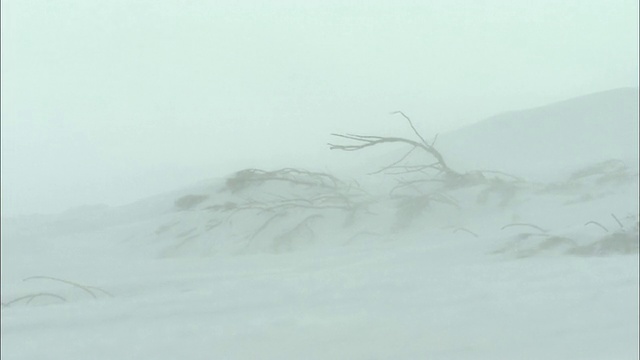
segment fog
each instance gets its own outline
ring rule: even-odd
[[[363,3],[338,1],[191,1],[115,1],[103,2],[71,1],[2,1],[2,215],[56,212],[84,204],[118,205],[248,167],[300,166],[322,169],[339,169],[345,154],[332,154],[326,145],[332,132],[356,132],[376,134],[406,133],[406,126],[388,114],[397,109],[409,114],[424,134],[447,132],[501,112],[538,106],[583,94],[625,86],[638,86],[638,1],[380,1]]]

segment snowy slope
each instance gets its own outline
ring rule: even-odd
[[[632,165],[637,167],[638,139],[638,88],[622,88],[584,96],[537,108],[498,115],[462,129],[442,136],[439,141],[443,153],[454,155],[450,158],[453,167],[482,169],[487,168],[502,170],[535,179],[559,173],[567,173],[561,169],[579,166],[586,166],[593,163],[613,159],[627,160]]]
[[[297,169],[249,169],[122,207],[97,206],[74,209],[60,215],[2,219],[2,357],[14,359],[124,359],[185,357],[191,359],[417,359],[432,358],[455,359],[632,359],[638,357],[638,89],[618,89],[524,111],[507,113],[439,137],[437,147],[455,169],[462,172],[489,170],[480,181],[454,185],[430,182],[411,183],[417,174],[380,174],[345,180],[329,174]],[[370,173],[403,151],[392,148],[386,158],[370,158]]]

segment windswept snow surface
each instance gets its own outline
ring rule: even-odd
[[[456,170],[484,176],[482,181],[451,185],[438,182],[412,182],[430,177],[416,173],[364,175],[395,161],[371,157],[359,179],[345,179],[301,169],[250,169],[123,207],[96,206],[73,209],[59,215],[2,219],[2,357],[8,359],[571,359],[638,359],[638,90],[622,88],[525,111],[507,113],[440,137],[436,145]],[[400,147],[388,150],[390,154],[404,155]]]

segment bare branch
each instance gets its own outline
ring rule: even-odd
[[[367,175],[371,175],[378,174],[384,171],[392,168],[396,165],[400,163],[406,159],[417,147],[413,146],[404,156],[395,162],[375,172],[370,173]]]
[[[440,134],[436,134],[430,146],[433,147],[435,144],[438,138],[438,135]]]
[[[478,238],[478,235],[475,233],[465,228],[462,227],[458,227],[454,229],[453,233],[455,233],[459,231],[463,231],[468,233],[477,238]]]
[[[409,123],[414,132],[420,139],[425,146],[430,146],[417,130],[413,124],[410,118],[401,111],[396,111],[391,113],[392,114],[399,114],[405,118]]]
[[[534,228],[544,233],[547,233],[548,231],[536,225],[528,223],[514,223],[510,224],[503,226],[501,230],[503,230],[509,227],[518,226],[525,226]]]
[[[585,224],[584,226],[590,225],[591,224],[599,226],[601,228],[607,232],[609,232],[607,228],[601,224],[595,221],[590,221],[586,223]]]
[[[611,215],[618,224],[619,225],[622,230],[624,227],[622,223],[620,221],[615,215],[616,214],[611,213]]]
[[[2,303],[4,307],[9,307],[10,305],[20,301],[23,300],[27,299],[27,304],[29,304],[34,298],[39,297],[54,297],[64,302],[68,301],[65,298],[56,294],[51,293],[47,293],[41,292],[43,293],[38,293],[26,295],[15,299],[6,303]]]
[[[391,166],[386,169],[390,169],[398,170],[393,172],[388,172],[388,174],[397,175],[413,173],[421,172],[426,174],[425,170],[432,169],[439,171],[441,171],[440,164],[438,162],[426,165],[401,166]]]
[[[354,151],[381,144],[390,143],[403,143],[408,144],[414,147],[420,148],[435,157],[441,167],[446,173],[456,173],[448,167],[443,157],[436,149],[425,143],[420,143],[409,139],[394,137],[367,136],[348,134],[347,135],[341,134],[330,134],[333,136],[339,137],[362,142],[362,144],[352,145],[340,145],[329,143],[330,148],[331,150]]]
[[[45,276],[33,276],[23,279],[23,281],[26,281],[34,279],[44,279],[56,281],[68,284],[78,288],[90,294],[93,298],[97,298],[93,291],[90,289],[97,290],[112,297],[114,296],[102,289],[96,287],[83,285],[73,282],[53,277]]]

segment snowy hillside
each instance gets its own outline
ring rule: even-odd
[[[638,140],[638,88],[623,88],[584,96],[538,108],[502,114],[449,134],[444,134],[439,142],[444,153],[451,154],[455,166],[477,168],[496,168],[531,178],[539,178],[547,175],[566,174],[574,168],[612,159],[628,160],[631,166],[637,166]]]
[[[541,359],[632,359],[638,357],[638,89],[619,89],[581,97],[534,109],[506,113],[439,137],[434,144],[456,174],[433,171],[432,158],[412,151],[401,143],[344,153],[362,173],[347,178],[313,169],[241,169],[223,179],[212,179],[193,186],[121,207],[96,206],[73,209],[59,215],[2,219],[2,356],[13,359],[125,359],[185,357],[191,359]]]

